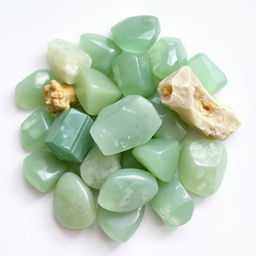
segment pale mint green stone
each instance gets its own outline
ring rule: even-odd
[[[94,146],[89,152],[86,156],[80,167],[80,173],[83,180],[87,185],[91,187],[96,189],[100,189],[103,184],[108,177],[113,173],[121,169],[120,162],[120,154],[111,155],[107,156],[103,155],[103,154],[95,144]]]
[[[159,190],[156,196],[150,202],[153,209],[158,215],[166,225],[173,226],[177,226],[182,225],[188,222],[191,218],[193,213],[194,207],[194,203],[191,197],[187,192],[180,182],[174,177],[169,183],[159,182]]]
[[[56,186],[54,194],[54,203],[53,201],[54,214],[59,223],[68,228],[75,229],[82,229],[87,227],[91,225],[95,221],[96,215],[96,207],[93,194],[89,188],[83,182],[81,178],[77,175],[71,172],[67,172],[61,177]]]
[[[123,98],[117,102],[104,108],[99,114],[91,128],[90,132],[95,142],[103,153],[106,155],[110,155],[125,151],[137,146],[148,142],[161,125],[161,120],[150,101],[140,96],[132,95],[134,96],[128,96]]]
[[[134,148],[132,152],[137,161],[141,163],[144,166],[154,175],[159,179],[165,182],[169,182],[173,177],[176,171],[178,163],[179,156],[180,146],[178,141],[169,139],[161,138],[156,138],[151,140],[147,143],[138,147]]]
[[[132,150],[128,150],[121,153],[121,167],[124,168],[129,168],[144,169],[144,167],[136,160],[132,154]]]
[[[127,212],[132,211],[144,205],[152,199],[156,194],[158,190],[158,185],[154,176],[147,172],[139,169],[121,169],[121,170],[112,174],[105,182],[101,188],[99,193],[98,202],[100,206],[107,210],[115,212]]]
[[[199,140],[193,140],[186,142],[183,146],[180,154],[179,165],[179,173],[180,179],[185,188],[194,193],[203,196],[214,194],[218,189],[222,181],[227,163],[227,153],[224,145],[219,142],[203,139]]]
[[[101,228],[108,237],[117,242],[126,242],[134,233],[137,229],[141,222],[144,214],[145,207],[141,207],[133,211],[125,213],[120,213],[112,212],[108,211],[101,207],[99,207],[98,210],[97,219],[99,224]]]

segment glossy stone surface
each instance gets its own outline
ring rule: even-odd
[[[79,176],[71,172],[67,172],[61,177],[56,186],[54,194],[54,203],[53,201],[54,214],[59,223],[68,228],[75,229],[82,229],[87,227],[91,225],[94,221],[96,217],[96,208],[95,204],[94,197],[91,191],[83,182]]]
[[[145,97],[151,95],[155,89],[151,72],[150,64],[146,57],[140,55],[136,55],[129,53],[122,53],[117,57],[113,63],[113,71],[114,77],[121,91],[124,96],[131,95],[140,95]]]
[[[24,159],[23,164],[23,172],[27,182],[40,192],[48,192],[54,189],[56,184],[59,179],[68,169],[68,165],[64,162],[61,161],[55,157],[53,153],[47,152],[34,152],[29,155]]]
[[[141,222],[144,215],[144,213],[145,207],[141,207],[133,211],[125,213],[117,213],[108,211],[101,207],[99,207],[98,210],[97,219],[99,224],[101,228],[108,237],[117,242],[124,242],[128,240],[134,233],[137,229]]]
[[[197,76],[202,83],[206,90],[211,94],[213,94],[217,92],[224,87],[227,83],[227,79],[225,75],[221,69],[207,56],[203,53],[199,53],[191,58],[187,64]]]
[[[81,68],[80,72],[77,78],[76,89],[76,93],[80,103],[86,112],[91,115],[97,115],[100,111],[104,107],[115,102],[121,97],[121,93],[117,86],[104,74],[94,69],[86,68]]]
[[[98,202],[100,206],[107,210],[115,212],[127,212],[132,211],[144,205],[152,199],[156,194],[158,190],[158,185],[154,176],[147,172],[142,170],[136,169],[121,169],[121,170],[111,175],[106,181],[101,188],[99,193]]]
[[[110,73],[112,69],[112,63],[115,58],[121,53],[121,49],[109,38],[101,35],[90,33],[85,33],[80,36],[80,42],[79,44],[81,49],[85,50],[90,56],[92,59],[92,68],[100,71],[106,74]]]
[[[224,145],[217,141],[212,141],[204,139],[199,140],[191,140],[185,143],[182,148],[180,155],[179,166],[179,173],[180,179],[185,188],[194,193],[203,196],[211,195],[217,191],[222,181],[224,173],[227,163],[227,153]]]
[[[160,32],[160,26],[157,17],[144,15],[145,16],[135,16],[127,18],[121,21],[111,28],[112,36],[114,42],[123,50],[129,52],[136,53],[140,54],[146,52],[149,48],[156,40]]]
[[[169,182],[173,177],[176,171],[178,163],[180,146],[178,141],[169,139],[161,138],[151,139],[148,143],[142,145],[134,148],[132,152],[135,158],[153,174],[159,179],[165,182]]]
[[[148,142],[161,125],[161,120],[151,103],[143,97],[134,95],[132,96],[128,96],[123,98],[117,102],[104,108],[99,114],[91,128],[90,132],[95,142],[103,153],[103,154],[108,155],[119,153]]]
[[[90,135],[89,131],[93,123],[93,121],[90,116],[77,110],[73,108],[62,111],[57,117],[50,128],[45,141],[47,145],[58,158],[62,160],[74,162],[82,162],[86,154],[91,147],[93,143],[92,139]]]
[[[156,196],[150,202],[153,209],[159,216],[166,225],[172,226],[176,226],[183,225],[191,219],[193,213],[194,207],[194,203],[191,197],[187,192],[180,182],[174,177],[169,183],[159,182],[159,190]]]
[[[121,153],[121,167],[124,168],[129,168],[144,169],[144,167],[136,160],[132,154],[132,150],[128,150]]]

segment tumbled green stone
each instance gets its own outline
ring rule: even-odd
[[[87,227],[93,223],[96,217],[96,207],[93,194],[89,188],[83,182],[79,176],[71,172],[67,172],[61,177],[56,186],[54,194],[54,203],[53,201],[54,214],[59,223],[68,228],[75,229],[82,229]]]
[[[169,183],[159,182],[159,190],[156,196],[150,202],[153,209],[159,216],[166,225],[173,226],[183,225],[191,219],[193,213],[194,207],[194,203],[191,197],[187,192],[180,182],[174,177]]]
[[[101,207],[98,208],[97,220],[101,228],[108,237],[115,241],[120,242],[124,242],[128,240],[134,233],[137,229],[141,222],[144,214],[144,211],[145,207],[143,206],[133,211],[124,213],[120,213],[112,212],[108,211]]]
[[[104,107],[115,102],[121,97],[121,93],[117,86],[104,74],[94,69],[86,68],[81,68],[80,72],[77,78],[76,89],[76,94],[78,98],[80,103],[86,112],[91,115],[97,115],[100,111]]]
[[[144,205],[152,199],[156,194],[158,190],[158,185],[154,176],[147,172],[142,170],[136,169],[122,169],[117,172],[113,173],[105,182],[101,188],[99,193],[98,202],[100,206],[107,210],[115,212],[127,212],[132,211]]]
[[[140,55],[136,55],[129,53],[122,53],[117,57],[113,63],[113,73],[116,81],[121,91],[124,96],[131,95],[136,95],[147,96],[151,95],[154,91],[155,87],[153,81],[150,64],[146,57]]]
[[[80,36],[80,48],[84,50],[89,54],[92,59],[92,68],[96,69],[106,74],[110,73],[112,69],[112,63],[113,61],[121,52],[120,48],[114,43],[111,39],[101,35],[90,33],[85,33]]]
[[[20,137],[22,145],[26,150],[37,150],[43,148],[45,145],[45,139],[48,131],[50,127],[54,120],[54,117],[46,111],[44,110],[36,110],[23,121],[20,128]]]
[[[23,169],[24,175],[29,184],[33,186],[33,187],[41,192],[48,192],[54,189],[56,184],[59,179],[68,169],[68,165],[64,162],[61,161],[55,157],[53,153],[47,152],[33,152],[24,159],[23,164]]]
[[[178,141],[169,139],[161,138],[152,139],[147,143],[134,148],[132,152],[137,161],[138,161],[144,166],[153,174],[159,179],[165,182],[169,182],[173,177],[176,171],[178,163],[180,146]]]
[[[111,28],[113,40],[122,50],[129,52],[136,53],[140,54],[146,52],[149,48],[156,40],[160,32],[160,25],[158,19],[153,16],[144,15],[146,16],[135,16],[127,18],[121,21]]]
[[[227,153],[224,145],[219,142],[202,139],[200,140],[193,140],[186,142],[183,146],[180,154],[179,167],[179,173],[180,179],[185,188],[194,193],[203,196],[211,195],[217,191],[222,181],[224,173],[227,163]]]
[[[203,53],[199,53],[190,59],[187,64],[197,76],[202,83],[205,88],[209,93],[213,94],[217,92],[225,86],[227,82],[227,79],[225,75],[221,69],[211,60]]]
[[[128,150],[121,153],[121,167],[124,168],[129,168],[144,169],[144,167],[136,160],[132,154],[132,150]]]
[[[92,137],[104,155],[110,155],[125,151],[134,147],[148,142],[161,125],[161,120],[151,103],[146,99],[140,96],[132,95],[123,98],[117,102],[106,107],[100,112],[90,130]]]

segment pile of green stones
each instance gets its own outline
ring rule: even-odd
[[[184,65],[190,66],[208,92],[212,94],[221,89],[227,82],[225,75],[205,54],[200,53],[188,60],[185,48],[178,38],[164,37],[157,40],[160,30],[158,18],[151,16],[134,16],[123,20],[111,28],[112,37],[108,38],[102,35],[87,33],[81,35],[79,46],[60,39],[50,41],[47,52],[50,69],[37,70],[19,83],[16,87],[16,102],[21,108],[34,111],[21,125],[20,132],[21,142],[25,150],[34,151],[24,159],[23,170],[27,182],[42,193],[54,190],[53,203],[55,219],[65,227],[73,229],[84,229],[97,221],[102,230],[113,240],[123,242],[129,239],[138,227],[143,217],[145,205],[148,203],[164,224],[171,226],[179,226],[190,220],[194,209],[194,203],[188,191],[201,196],[207,196],[216,192],[221,184],[227,161],[226,150],[220,142],[206,139],[184,139],[188,132],[188,126],[177,114],[162,104],[156,90],[160,80],[164,78]],[[53,79],[74,85],[79,104],[53,115],[48,112],[42,88]]]

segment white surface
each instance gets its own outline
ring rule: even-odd
[[[255,99],[256,93],[255,76],[256,38],[255,33],[256,17],[255,13],[256,5],[254,0],[206,1],[200,0],[186,1],[179,0],[173,1],[164,0],[92,1],[81,0],[59,1],[47,0],[37,1],[7,0],[0,3],[0,28],[1,102],[1,134],[0,223],[0,256],[21,255],[31,256],[62,255],[88,256],[107,255],[119,256],[130,255],[217,256],[231,255],[256,256],[256,201],[255,134],[256,128]],[[124,17],[140,14],[155,14],[161,21],[162,35],[180,37],[187,49],[189,56],[202,51],[215,61],[226,73],[229,83],[218,96],[233,107],[242,120],[243,126],[225,142],[229,158],[228,167],[220,190],[213,196],[202,199],[196,199],[196,207],[192,220],[186,225],[176,228],[165,227],[148,208],[140,227],[132,238],[125,244],[116,244],[105,237],[96,225],[84,231],[71,231],[58,226],[52,215],[52,194],[42,195],[36,192],[25,183],[21,170],[22,160],[26,154],[19,145],[18,129],[21,121],[29,114],[18,109],[14,103],[14,89],[17,82],[36,69],[46,67],[45,54],[46,43],[51,39],[60,38],[77,42],[81,33],[87,32],[108,33],[111,26]]]

